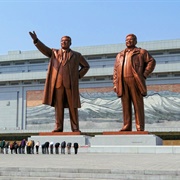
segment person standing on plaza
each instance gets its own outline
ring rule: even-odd
[[[143,97],[147,95],[147,89],[145,81],[149,74],[154,70],[156,62],[152,56],[151,56],[147,50],[136,47],[137,41],[137,37],[133,34],[128,34],[126,37],[126,44],[127,48],[119,53],[116,57],[114,68],[113,79],[114,88],[114,92],[116,92],[118,97],[121,97],[122,106],[123,110],[123,120],[124,124],[121,131],[132,131],[132,103],[134,106],[135,117],[136,127],[137,131],[144,131],[145,127],[144,112],[144,106]]]
[[[43,44],[38,38],[34,31],[29,33],[39,51],[51,59],[50,60],[46,81],[44,91],[43,104],[49,105],[55,107],[55,128],[52,132],[63,132],[64,120],[64,108],[69,108],[70,121],[71,125],[71,130],[74,132],[80,132],[79,127],[78,110],[81,106],[80,102],[79,87],[79,81],[88,71],[90,67],[88,63],[85,59],[81,54],[70,49],[71,43],[71,38],[68,36],[63,36],[61,39],[61,49],[52,49]]]

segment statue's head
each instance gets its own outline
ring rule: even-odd
[[[61,39],[61,45],[62,49],[69,49],[69,48],[71,45],[71,38],[68,36],[63,36]]]
[[[126,46],[129,47],[135,47],[135,46],[137,43],[137,39],[136,35],[132,34],[128,34],[126,37]]]

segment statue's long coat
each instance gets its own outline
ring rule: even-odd
[[[156,62],[152,56],[144,49],[139,48],[135,48],[133,51],[131,58],[132,72],[136,82],[136,84],[142,96],[146,96],[147,94],[147,89],[146,85],[145,80],[148,76],[154,69],[156,64]],[[122,96],[123,92],[123,67],[125,59],[125,55],[126,49],[117,54],[115,63],[114,67],[113,80],[114,87],[116,90],[117,96],[120,97]]]

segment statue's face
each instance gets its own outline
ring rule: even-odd
[[[66,37],[62,37],[61,40],[61,45],[62,49],[69,49],[69,48],[71,44],[70,39],[69,38],[65,36]]]
[[[126,46],[129,48],[135,47],[136,43],[137,43],[133,36],[127,36],[126,39]]]

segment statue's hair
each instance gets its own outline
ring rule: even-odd
[[[137,39],[136,35],[132,34],[128,34],[126,37],[127,39],[128,36],[132,36],[137,43]]]
[[[61,38],[65,37],[69,39],[70,43],[72,42],[71,37],[69,36],[64,36]]]

